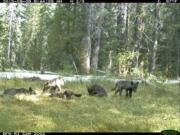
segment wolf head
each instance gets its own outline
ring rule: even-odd
[[[133,82],[133,91],[136,92],[138,87],[139,82]]]
[[[32,94],[36,95],[36,93],[30,86],[29,88],[29,93]]]
[[[50,88],[49,83],[49,82],[45,82],[47,83],[44,83],[43,90],[44,93],[46,91]]]

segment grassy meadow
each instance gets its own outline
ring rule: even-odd
[[[9,79],[11,80],[0,79],[0,131],[29,131],[42,132],[46,131],[71,132],[81,132],[118,131],[122,132],[127,131],[133,132],[146,131],[148,132],[153,131],[161,131],[167,129],[172,129],[180,131],[180,92],[178,84],[168,85],[162,85],[160,90],[144,84],[140,84],[135,94],[134,92],[131,99],[125,97],[125,91],[123,91],[123,96],[114,96],[114,91],[111,91],[115,84],[105,81],[98,81],[97,84],[99,84],[108,90],[108,97],[97,97],[89,96],[86,89],[86,83],[74,82],[67,82],[63,88],[75,91],[75,92],[83,94],[81,98],[75,97],[71,100],[67,100],[54,97],[53,98],[41,93],[43,85],[43,82],[39,81],[24,81],[21,79]],[[8,96],[2,96],[3,91],[5,88],[18,87],[23,87],[28,88],[30,85],[38,94],[35,96],[26,95]]]

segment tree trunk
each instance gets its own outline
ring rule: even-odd
[[[127,24],[126,26],[127,20],[126,21],[127,17],[127,4],[123,3],[121,3],[120,5],[119,3],[118,11],[119,9],[117,17],[117,35],[119,42],[119,44],[122,48],[125,44],[126,40],[127,28],[126,30]]]
[[[178,53],[178,57],[177,55],[178,58],[177,59],[177,79],[179,79],[180,77],[180,48],[178,44],[178,51],[177,49]]]
[[[91,47],[91,43],[90,36],[88,35],[82,39],[81,44],[80,58],[81,66],[80,72],[83,73],[89,73],[90,69],[90,61]]]
[[[83,73],[89,73],[90,69],[90,64],[91,48],[91,44],[90,31],[91,27],[90,22],[91,6],[91,4],[84,4],[83,7],[85,12],[84,13],[83,19],[82,22],[82,29],[85,34],[85,35],[82,39],[79,52],[80,58],[79,56],[80,66],[80,72]]]
[[[92,47],[91,52],[91,67],[93,70],[98,68],[98,59],[99,49],[100,47],[98,42],[97,40],[97,44],[96,42]],[[100,42],[100,41],[99,40],[99,42]]]
[[[158,42],[160,30],[160,16],[159,5],[157,2],[155,5],[155,21],[154,19],[155,23],[154,25],[155,27],[154,38],[154,42],[152,46],[150,46],[150,51],[149,66],[149,72],[150,74],[154,74],[155,73],[156,65],[156,55],[158,46]]]
[[[109,53],[109,63],[107,69],[108,67],[108,71],[111,71],[112,67],[112,50],[110,50]]]
[[[92,25],[94,31],[93,31],[91,35],[93,35],[93,37],[91,37],[92,41],[91,56],[91,68],[93,69],[97,69],[98,67],[98,58],[100,46],[101,33],[101,29],[103,21],[104,15],[103,13],[105,4],[95,4],[94,7],[96,8],[93,8],[94,10],[92,14],[91,13],[91,17],[92,19],[90,20],[93,20],[93,25],[92,23],[93,27]],[[97,19],[93,19],[93,16],[94,18],[98,18]]]
[[[129,27],[128,28],[129,24],[128,26],[129,20],[129,7],[127,2],[126,13],[126,25],[125,38],[125,45],[126,45],[130,44],[128,43],[129,39],[128,33]]]
[[[178,28],[177,30],[177,27],[173,27],[174,34],[173,36],[171,32],[171,34],[174,38],[173,43],[176,47],[175,47],[177,50],[177,64],[175,64],[176,66],[176,75],[178,80],[180,81],[180,48],[179,41],[180,41],[178,36],[180,32]],[[174,24],[176,24],[180,23],[176,21],[180,18],[178,13],[180,5],[178,7],[177,5],[174,12],[176,13],[173,13],[172,18],[172,22],[177,22]],[[170,8],[174,8],[173,7],[171,4],[172,7]]]
[[[117,38],[119,42],[119,48],[124,48],[122,49],[126,48],[127,45],[128,47],[128,4],[122,3],[124,4],[119,4],[118,8],[117,23]],[[127,69],[124,67],[121,66],[123,65],[119,65],[119,75],[125,74],[127,73],[125,73]]]
[[[14,5],[13,4],[9,4],[9,8],[8,6],[9,10],[9,30],[8,43],[7,56],[8,60],[11,61],[11,55],[12,41],[12,23],[13,15]]]
[[[133,42],[135,43],[133,47],[133,51],[138,52],[139,52],[139,49],[141,45],[142,35],[141,28],[142,24],[142,20],[141,16],[142,12],[142,6],[140,4],[136,4],[136,12],[135,17],[134,32],[134,38]],[[138,69],[139,65],[139,55],[137,55],[135,59],[136,59],[135,61],[135,65]]]

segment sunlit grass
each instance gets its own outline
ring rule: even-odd
[[[108,92],[108,97],[93,97],[88,95],[86,88],[86,83],[75,82],[71,83],[69,82],[65,84],[64,89],[68,89],[83,94],[81,98],[76,97],[72,100],[68,100],[57,98],[51,98],[47,95],[40,93],[42,92],[43,82],[38,81],[34,82],[32,81],[28,82],[20,79],[11,79],[9,80],[0,80],[0,93],[2,93],[5,88],[16,87],[23,87],[28,88],[30,85],[39,94],[35,95],[26,95],[6,96],[0,97],[0,131],[60,131],[64,132],[69,131],[78,131],[85,132],[89,131],[93,132],[104,131],[161,131],[167,129],[174,129],[180,131],[180,123],[179,100],[180,91],[178,85],[165,85],[159,86],[163,89],[157,89],[153,87],[140,84],[136,93],[133,93],[132,99],[125,98],[125,92],[122,97],[114,96],[114,91],[110,91],[114,86],[114,84],[107,81],[101,81],[95,82],[106,88]]]

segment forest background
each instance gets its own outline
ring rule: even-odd
[[[63,74],[109,74],[117,76],[135,76],[148,78],[146,77],[153,75],[162,78],[178,78],[180,73],[180,41],[179,37],[180,33],[180,4],[154,3],[145,4],[139,3],[94,3],[88,4],[68,3],[64,4],[48,3],[38,3],[34,4],[20,3],[0,3],[0,63],[1,71],[6,71],[10,69],[44,70],[49,70]]]

